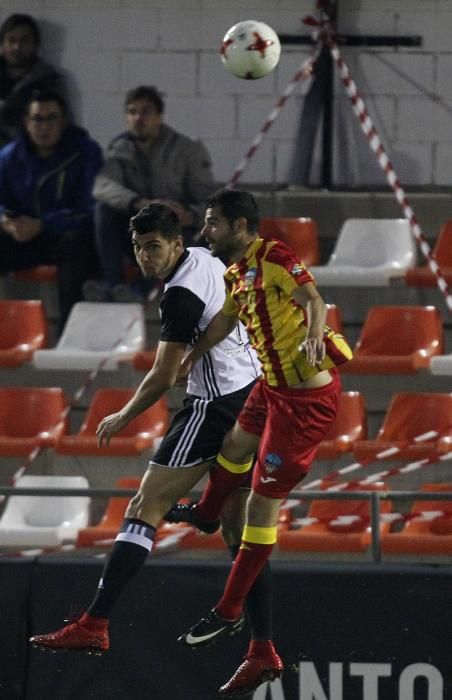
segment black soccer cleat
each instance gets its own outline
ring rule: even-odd
[[[213,534],[220,528],[220,520],[208,521],[204,521],[197,515],[196,511],[197,503],[182,504],[178,503],[165,514],[163,519],[168,522],[173,523],[180,523],[185,522],[191,524],[199,530],[207,534]]]
[[[240,632],[243,628],[245,621],[245,616],[242,614],[237,618],[233,620],[228,620],[219,616],[214,609],[209,612],[207,616],[191,627],[189,631],[178,638],[177,642],[194,649],[210,645],[216,642],[219,637],[227,635],[232,636]]]

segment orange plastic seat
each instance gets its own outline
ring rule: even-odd
[[[106,510],[100,522],[96,525],[83,528],[78,531],[76,546],[80,547],[85,546],[96,546],[97,544],[108,543],[115,539],[123,520],[130,499],[126,496],[121,497],[113,497],[109,499]],[[116,488],[121,489],[138,489],[140,483],[140,479],[135,477],[121,477],[116,484]]]
[[[284,217],[263,217],[260,222],[259,231],[259,235],[265,239],[276,238],[283,241],[294,250],[297,255],[307,266],[316,265],[320,261],[319,239],[316,221],[310,218],[296,217],[292,218]]]
[[[138,371],[148,372],[153,366],[155,361],[156,355],[156,349],[149,350],[140,351],[134,354],[132,361],[134,369]]]
[[[31,360],[36,349],[47,347],[48,334],[47,321],[42,302],[38,300],[33,301],[19,300],[0,300],[0,324],[1,328],[0,339],[0,367],[16,368]]]
[[[15,271],[14,273],[14,277],[21,281],[38,282],[36,283],[49,282],[56,282],[58,278],[58,267],[51,265],[40,265],[26,269]]]
[[[344,332],[343,323],[343,317],[341,309],[337,305],[333,304],[326,304],[327,308],[327,312],[326,323],[330,327],[337,332],[342,334]]]
[[[440,231],[436,242],[433,249],[433,253],[443,276],[448,284],[452,286],[452,219],[445,222]],[[410,287],[435,287],[437,283],[435,276],[428,265],[418,267],[414,267],[406,271],[405,278],[406,285]]]
[[[353,359],[341,367],[342,373],[361,374],[415,374],[418,370],[429,368],[431,357],[443,353],[443,328],[440,314],[437,308],[430,306],[374,306],[368,312],[359,337],[355,346]]]
[[[358,460],[371,458],[378,452],[394,447],[401,448],[396,454],[388,455],[387,459],[407,460],[414,460],[434,457],[438,451],[442,453],[450,450],[452,443],[452,393],[400,392],[393,397],[386,412],[382,425],[375,439],[356,442],[353,451]],[[414,438],[424,434],[429,431],[438,431],[442,435],[429,440],[412,443]],[[407,445],[407,441],[412,444]]]
[[[62,388],[31,388],[0,387],[0,456],[21,456],[28,455],[34,447],[53,447],[68,428],[67,416],[63,421],[62,416],[67,404]]]
[[[130,400],[134,393],[132,389],[103,388],[96,392],[78,433],[74,435],[64,435],[57,445],[57,452],[63,454],[80,454],[101,456],[110,455],[135,455],[153,446],[155,439],[164,435],[168,425],[168,411],[166,399],[163,397],[152,406],[131,421],[121,433],[112,437],[109,445],[98,448],[97,443],[96,430],[100,422],[105,416],[117,412]]]
[[[371,543],[370,510],[370,499],[358,500],[326,500],[312,500],[307,517],[318,518],[320,522],[280,532],[278,540],[279,549],[283,551],[300,552],[361,552],[367,549]],[[387,491],[387,486],[382,482],[376,482],[365,487],[352,487],[353,491]],[[336,522],[337,516],[361,516],[361,520],[348,524]],[[391,511],[392,505],[390,501],[382,500],[380,511],[383,513]],[[380,534],[389,530],[389,525],[385,523],[380,523]]]
[[[365,440],[367,437],[367,420],[364,396],[357,391],[341,392],[338,408],[337,416],[329,431],[324,439],[320,444],[316,457],[320,459],[335,459],[344,453],[352,450],[354,445],[357,440]]]
[[[387,532],[381,539],[382,552],[390,553],[435,554],[452,554],[452,500],[436,501],[420,500],[414,502],[411,509],[411,513],[419,514],[424,511],[443,511],[450,516],[440,515],[430,520],[409,520],[405,522],[402,530],[395,532]],[[420,491],[425,492],[439,493],[444,492],[452,493],[452,483],[441,483],[431,484],[422,484]]]

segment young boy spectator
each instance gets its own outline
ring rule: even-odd
[[[91,281],[84,288],[86,300],[95,301],[136,301],[134,291],[125,285],[123,258],[135,261],[128,230],[129,218],[150,203],[158,201],[171,207],[178,217],[183,229],[185,240],[188,244],[202,221],[205,199],[215,191],[210,156],[202,143],[191,139],[163,123],[164,103],[162,96],[154,86],[140,86],[127,92],[125,103],[125,115],[127,130],[115,137],[109,147],[105,164],[95,181],[94,196],[97,200],[96,213],[96,242],[102,269],[103,278],[101,282]],[[145,295],[149,288],[149,282],[137,292]]]
[[[93,231],[93,214],[94,204],[92,193],[94,179],[102,164],[102,153],[98,144],[82,129],[68,123],[66,103],[60,95],[49,92],[37,92],[32,95],[26,108],[23,133],[0,151],[0,274],[44,264],[57,265],[59,274],[60,331],[64,325],[72,305],[82,299],[82,284],[95,272],[96,260]]]
[[[41,42],[40,31],[36,22],[30,15],[17,13],[8,17],[0,28],[0,146],[6,144],[17,135],[21,127],[25,107],[33,91],[45,89],[59,94],[64,97],[66,91],[63,76],[51,65],[40,58],[38,54]]]

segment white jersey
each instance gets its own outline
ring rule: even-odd
[[[162,323],[160,337],[162,341],[184,342],[188,345],[194,344],[199,336],[207,327],[212,319],[222,308],[225,297],[225,288],[223,276],[225,266],[218,258],[214,258],[207,249],[200,247],[186,248],[171,275],[165,280],[165,286],[160,305],[160,310]],[[260,375],[261,371],[258,359],[248,340],[247,334],[242,324],[238,323],[234,331],[195,363],[188,377],[187,393],[204,398],[211,399],[232,393],[248,385]]]

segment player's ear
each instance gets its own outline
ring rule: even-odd
[[[233,221],[233,230],[235,234],[237,234],[243,232],[247,230],[247,221],[246,217],[239,217]]]

